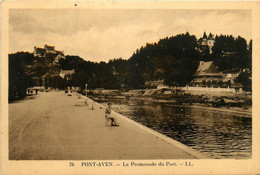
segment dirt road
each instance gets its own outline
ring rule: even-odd
[[[62,92],[44,92],[33,96],[27,97],[26,99],[9,104],[9,160],[97,160],[134,159],[191,159],[195,157],[176,146],[146,131],[141,129],[132,123],[122,119],[118,118],[121,127],[105,127],[104,109],[102,109],[95,103],[92,110],[92,102],[89,102],[89,106],[85,106],[82,98],[78,99],[78,94],[74,93],[70,96]]]

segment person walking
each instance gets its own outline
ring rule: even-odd
[[[118,119],[112,116],[111,115],[111,109],[112,103],[108,103],[108,106],[105,111],[105,118],[111,120],[111,126],[119,126],[117,122],[116,123],[117,120]]]

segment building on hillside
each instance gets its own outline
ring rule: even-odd
[[[240,74],[241,73],[241,69],[239,72],[233,73],[228,73],[224,74],[223,78],[223,82],[230,82],[231,85],[236,83],[235,82],[235,81]]]
[[[250,73],[252,73],[249,68],[245,68],[241,71],[244,72],[252,74]]]
[[[145,88],[154,89],[156,89],[158,85],[159,86],[163,84],[163,80],[148,80],[150,81],[146,81],[144,85]]]
[[[223,86],[223,78],[222,80],[223,74],[220,72],[219,72],[213,61],[203,62],[205,61],[200,61],[199,65],[196,71],[193,75],[194,78],[189,85],[191,86],[206,87],[219,87]]]
[[[239,52],[224,52],[222,49],[222,53],[221,53],[223,57],[234,55],[235,55]]]
[[[223,83],[229,87],[233,88],[237,91],[242,91],[243,85],[240,83],[236,82],[238,77],[239,77],[242,72],[241,69],[239,72],[231,73],[226,73],[223,77]]]
[[[62,70],[61,68],[60,74],[59,74],[61,78],[64,78],[62,79],[66,78],[68,80],[72,78],[72,76],[75,72],[74,68],[73,70]]]
[[[34,56],[37,57],[35,56],[42,57],[46,55],[46,50],[43,48],[38,47],[34,46]]]
[[[158,80],[155,80],[151,81],[153,80],[147,81],[146,81],[144,86],[146,87],[144,88],[155,89],[169,89],[170,87],[164,84],[164,80],[160,80],[162,79]]]
[[[39,48],[41,47],[34,46],[34,56],[37,57],[42,57],[46,56],[47,53],[55,54],[57,56],[54,59],[53,64],[58,64],[60,59],[65,59],[64,51],[55,50],[55,46],[51,46],[46,44],[45,43],[44,48]]]
[[[35,56],[39,57],[43,57],[46,56],[47,53],[57,54],[55,55],[59,56],[56,60],[56,62],[58,58],[59,59],[63,58],[63,59],[65,58],[64,51],[55,50],[55,46],[51,46],[46,44],[45,43],[44,48],[39,48],[41,47],[34,46],[34,56],[37,57]]]
[[[58,64],[59,62],[59,60],[64,59],[65,59],[65,56],[61,54],[58,54],[54,59],[53,64]]]
[[[209,52],[210,55],[212,53],[212,49],[214,45],[215,41],[214,36],[210,33],[208,37],[206,34],[206,32],[204,32],[203,37],[198,40],[197,43],[197,50],[202,53],[203,53],[208,50]]]
[[[46,44],[45,43],[44,48],[47,54],[48,53],[54,53],[55,54],[56,53],[55,46],[51,46]]]
[[[246,91],[250,90],[251,86],[251,71],[247,68],[244,69],[237,72],[227,73],[224,74],[218,71],[218,69],[213,62],[214,61],[203,62],[205,61],[200,61],[199,65],[196,71],[193,75],[194,79],[186,86],[187,90],[205,91],[209,91],[237,92],[243,92],[243,90],[247,90]],[[246,83],[241,82],[241,76]]]

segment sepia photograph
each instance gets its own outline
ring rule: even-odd
[[[253,112],[252,108],[253,76],[253,21],[252,9],[245,8],[237,9],[145,8],[82,8],[80,2],[72,2],[69,8],[8,8],[8,52],[6,60],[8,66],[7,73],[8,93],[6,101],[8,110],[6,120],[8,124],[7,137],[8,161],[14,162],[33,161],[66,161],[67,166],[96,167],[154,167],[158,166],[175,167],[192,167],[197,160],[228,160],[246,161],[253,159]]]

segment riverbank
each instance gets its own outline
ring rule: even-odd
[[[240,116],[245,117],[252,117],[252,96],[245,93],[228,93],[214,92],[206,93],[195,91],[168,90],[160,89],[149,89],[147,90],[132,90],[125,92],[117,90],[91,90],[87,93],[93,98],[98,97],[110,98],[119,99],[125,99],[134,98],[138,100],[143,100],[152,102],[157,103],[171,103],[177,105],[188,105],[192,107],[221,112],[233,113]]]
[[[137,122],[158,132],[206,154],[210,157],[218,159],[242,159],[251,158],[252,154],[252,118],[251,114],[246,114],[242,112],[235,112],[231,109],[198,106],[197,104],[183,104],[179,105],[174,102],[169,102],[165,100],[156,101],[132,97],[123,99],[115,97],[111,97],[96,97],[92,99],[104,105],[110,102],[113,104],[112,108],[117,112]]]
[[[132,159],[187,159],[206,158],[204,155],[183,144],[161,134],[119,114],[114,112],[112,113],[119,119],[120,127],[105,127],[104,108],[102,105],[73,92],[70,96],[62,91],[60,92],[42,92],[28,99],[26,98],[18,102],[9,104],[9,159],[12,160],[118,160],[123,159],[127,160]]]

